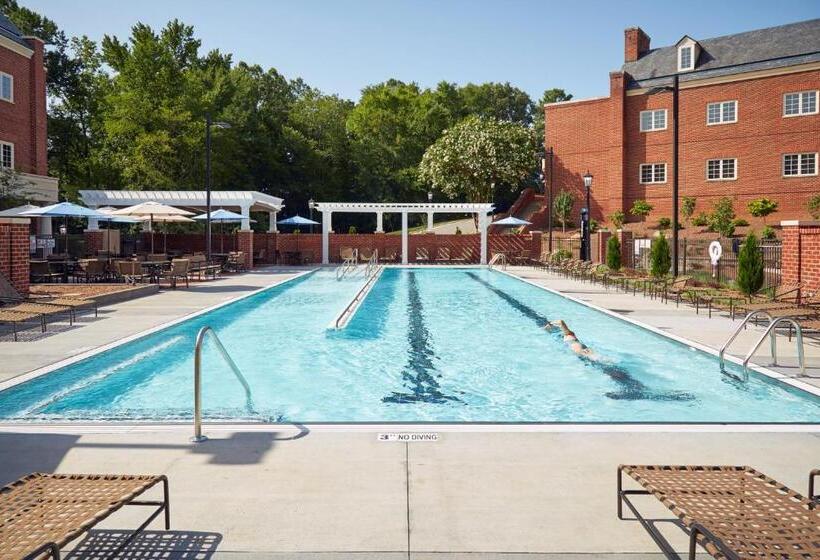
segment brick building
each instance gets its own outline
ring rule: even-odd
[[[604,222],[615,210],[623,210],[629,222],[638,220],[628,213],[635,199],[646,199],[655,207],[647,221],[655,224],[660,217],[670,217],[673,170],[673,82],[678,75],[679,193],[697,198],[696,213],[711,211],[712,203],[722,196],[732,196],[737,215],[751,220],[745,205],[751,200],[766,195],[781,205],[773,221],[808,218],[807,201],[820,191],[818,152],[820,148],[820,19],[704,40],[685,36],[676,45],[651,49],[649,36],[640,28],[625,29],[624,64],[621,70],[610,73],[610,92],[606,97],[548,104],[545,108],[546,147],[554,150],[554,193],[566,188],[576,195],[575,215],[580,210],[584,194],[582,176],[588,169],[593,175],[591,217]]]
[[[36,37],[24,37],[15,25],[0,12],[0,167],[14,169],[28,185],[25,189],[27,197],[43,203],[57,202],[58,188],[57,179],[48,176],[47,155],[46,75],[44,65],[44,42]]]

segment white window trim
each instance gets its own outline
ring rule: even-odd
[[[0,141],[0,169],[8,169],[15,170],[15,147],[14,143],[4,141]],[[11,168],[6,168],[2,166],[2,146],[9,146],[11,149]]]
[[[725,158],[711,158],[706,161],[705,173],[706,181],[711,182],[733,181],[737,180],[739,175],[738,168],[738,158],[727,157]],[[709,178],[709,161],[720,161],[720,173],[721,177],[717,178]],[[723,160],[734,160],[734,177],[723,177]]]
[[[707,102],[706,113],[706,122],[707,126],[716,126],[728,124],[734,124],[738,122],[739,116],[739,102],[735,99],[721,101]],[[735,107],[735,116],[734,120],[729,121],[729,120],[716,122],[712,123],[709,122],[709,106],[714,104],[720,105],[720,114],[721,120],[723,116],[722,109],[723,103],[734,103]]]
[[[694,44],[686,43],[688,44],[682,45],[678,48],[678,54],[677,61],[678,71],[689,71],[694,69],[695,63],[695,48]],[[691,64],[687,67],[682,67],[682,54],[684,49],[691,49],[691,54],[690,58]]]
[[[800,117],[819,114],[820,110],[820,90],[802,90],[800,91],[795,91],[785,92],[782,97],[782,118],[789,118]],[[796,94],[800,95],[806,93],[811,93],[815,92],[815,110],[812,112],[802,112],[802,99],[799,99],[799,108],[800,112],[793,114],[786,114],[786,96]]]
[[[818,174],[818,168],[820,168],[820,157],[818,156],[818,152],[793,152],[791,153],[783,153],[781,160],[781,169],[782,177],[787,179],[794,178],[799,178],[817,176]],[[785,158],[788,156],[794,156],[813,155],[815,156],[815,173],[805,174],[800,171],[802,162],[800,161],[802,158],[798,158],[798,174],[785,174]]]
[[[638,176],[640,184],[663,184],[667,183],[668,177],[668,165],[664,162],[660,162],[650,163],[648,162],[639,164]],[[647,182],[643,181],[642,171],[642,167],[648,165],[653,166],[652,176],[653,174],[653,180]],[[664,171],[664,181],[655,181],[654,178],[655,173],[653,168],[657,165],[663,165]]]
[[[639,128],[640,132],[645,133],[667,130],[668,126],[668,109],[649,109],[647,110],[640,111],[639,118]],[[652,122],[654,127],[654,113],[659,111],[663,111],[664,115],[664,127],[660,128],[654,128],[646,129],[642,128],[643,118],[642,118],[645,113],[649,113],[653,115]]]
[[[5,72],[0,71],[0,78],[4,77],[8,77],[11,82],[11,98],[7,99],[3,97],[0,97],[0,101],[8,102],[14,104],[14,76]]]

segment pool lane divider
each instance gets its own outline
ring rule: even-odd
[[[328,326],[328,329],[341,330],[347,326],[363,303],[382,274],[385,268],[384,266],[380,266],[377,271],[368,278],[360,290],[355,294],[353,298],[342,310],[339,314],[337,314]]]
[[[85,360],[104,352],[164,330],[177,325],[259,294],[304,278],[317,272],[321,268],[317,267],[299,273],[282,281],[254,290],[223,302],[218,303],[170,321],[150,328],[59,361],[13,377],[0,382],[0,391],[4,390],[42,376],[57,370]]]

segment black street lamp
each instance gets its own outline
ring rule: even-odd
[[[308,202],[309,212],[309,217],[312,222],[313,220],[313,213],[315,206],[315,202],[311,197]],[[312,235],[313,231],[313,225],[311,222],[310,227],[310,232]]]
[[[221,129],[226,129],[232,126],[228,123],[219,121],[213,122],[209,112],[206,116],[206,256],[207,262],[211,263],[211,127],[214,126]]]
[[[583,253],[582,260],[590,261],[590,214],[591,210],[590,205],[590,193],[592,184],[593,176],[588,170],[583,177],[584,186],[586,190],[586,206],[582,214],[582,231]]]

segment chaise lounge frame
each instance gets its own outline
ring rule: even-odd
[[[820,496],[815,494],[815,478],[820,476],[820,469],[811,470],[807,498],[749,466],[706,466],[620,465],[617,472],[617,517],[623,520],[623,503],[627,506],[669,560],[681,560],[679,556],[655,527],[639,513],[629,496],[652,495],[676,515],[689,537],[688,559],[694,560],[698,544],[715,558],[733,560],[752,558],[772,558],[797,559],[820,558],[820,539],[815,531],[820,521]],[[639,483],[644,489],[623,489],[624,472]]]
[[[164,512],[165,529],[170,530],[169,495],[167,476],[124,475],[51,474],[33,473],[5,486],[0,489],[0,540],[3,544],[0,554],[2,560],[11,559],[34,560],[49,556],[55,560],[60,560],[60,549],[65,546],[124,506],[147,506],[156,508],[145,521],[126,538],[108,557],[114,557],[127,546],[157,517]],[[161,482],[163,489],[163,501],[136,499],[142,494]]]

